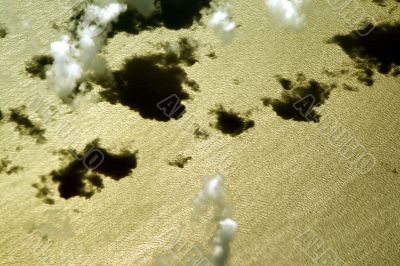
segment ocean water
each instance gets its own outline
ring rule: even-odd
[[[300,1],[279,0],[255,1],[138,1],[20,1],[0,0],[0,131],[2,152],[0,159],[0,265],[397,265],[399,258],[399,143],[398,94],[399,84],[400,10],[398,1]]]

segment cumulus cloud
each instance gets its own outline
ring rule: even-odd
[[[205,205],[214,205],[216,208],[216,214],[218,218],[218,229],[213,238],[212,245],[212,250],[211,257],[216,265],[224,265],[228,257],[230,249],[229,246],[234,237],[238,227],[237,222],[230,218],[230,209],[227,202],[226,195],[222,182],[224,178],[221,176],[217,176],[205,181],[202,190],[198,194],[194,201],[195,207],[198,210]]]
[[[52,86],[60,97],[65,102],[71,102],[74,91],[78,87],[80,82],[84,81],[89,75],[99,69],[104,70],[105,66],[98,66],[98,64],[105,64],[105,61],[97,59],[99,50],[103,47],[105,42],[107,33],[111,27],[111,22],[117,20],[118,16],[128,8],[125,4],[114,1],[102,1],[102,4],[89,4],[86,8],[82,17],[79,22],[73,37],[68,34],[62,35],[61,40],[51,43],[51,54],[54,59],[52,67],[46,74]]]
[[[105,44],[109,34],[113,34],[113,27],[118,28],[118,19],[123,23],[132,22],[139,28],[143,26],[144,28],[163,25],[168,28],[176,29],[192,25],[194,21],[198,21],[201,17],[200,10],[210,6],[210,0],[186,1],[178,6],[182,8],[182,13],[175,9],[176,1],[138,0],[94,0],[93,2],[77,10],[77,15],[73,17],[75,23],[70,32],[61,36],[60,40],[52,43],[49,57],[55,60],[46,72],[46,77],[49,81],[51,86],[62,100],[73,105],[77,105],[77,99],[86,92],[84,84],[87,81],[102,81],[112,79],[112,73],[110,72],[106,61],[99,53]]]
[[[219,227],[217,232],[213,239],[213,243],[212,256],[217,265],[224,265],[224,264],[229,253],[229,245],[233,238],[237,230],[238,224],[233,219],[227,218],[219,221]]]
[[[57,93],[62,99],[67,100],[73,90],[77,85],[78,80],[82,77],[82,69],[79,63],[74,56],[75,52],[74,51],[75,49],[71,43],[70,37],[66,35],[63,35],[60,41],[55,42],[51,44],[51,53],[54,59],[53,65],[49,72],[47,72],[47,76],[52,84]]]
[[[311,0],[265,0],[266,5],[276,20],[285,26],[294,29],[300,29],[304,26],[305,22],[305,16],[304,12],[308,5],[310,4]]]
[[[232,21],[232,14],[233,6],[230,4],[223,4],[225,5],[218,6],[215,10],[211,17],[209,22],[209,26],[213,29],[215,33],[219,38],[225,42],[229,42],[233,39],[234,31],[236,27],[236,23]]]
[[[225,192],[223,187],[222,184],[223,177],[221,176],[216,176],[216,177],[209,179],[211,180],[206,180],[203,185],[203,189],[200,191],[194,201],[196,208],[201,207],[207,204],[214,204],[218,207],[222,209],[224,213],[226,213],[228,209],[226,206]]]

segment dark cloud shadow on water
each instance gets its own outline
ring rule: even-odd
[[[46,77],[46,72],[54,62],[54,58],[52,56],[48,55],[35,55],[37,56],[33,56],[31,60],[27,62],[26,63],[25,69],[27,73],[28,73],[33,77],[38,77],[41,79],[45,79]]]
[[[218,108],[210,111],[210,113],[215,114],[217,119],[215,123],[211,125],[223,133],[234,137],[239,135],[251,128],[255,127],[255,122],[245,116],[231,110],[226,110],[220,105]]]
[[[193,157],[189,156],[178,155],[175,159],[168,161],[168,165],[173,166],[180,168],[184,168],[184,167],[192,158]]]
[[[189,93],[184,90],[184,85],[198,91],[198,86],[196,82],[189,79],[182,65],[190,66],[194,64],[197,60],[193,53],[197,49],[186,39],[181,39],[179,43],[179,51],[167,51],[163,53],[140,56],[134,56],[127,60],[121,69],[112,73],[113,81],[105,84],[101,84],[105,89],[100,93],[103,98],[113,104],[119,103],[137,112],[145,119],[153,119],[159,121],[168,121],[171,119],[179,119],[185,111],[186,107],[183,105],[182,100],[186,100],[190,98]],[[169,98],[174,101],[165,104],[177,110],[166,113],[165,107],[160,107],[160,103]]]
[[[51,187],[55,185],[58,186],[59,196],[66,199],[78,196],[88,198],[92,197],[95,193],[101,191],[104,187],[103,178],[108,177],[117,181],[130,175],[137,166],[137,152],[122,151],[121,153],[112,153],[100,146],[97,140],[86,146],[81,152],[73,154],[69,151],[63,150],[58,153],[64,158],[64,166],[57,170],[53,170],[47,175],[39,177],[41,181],[32,185],[38,190],[37,197],[42,198],[47,203],[54,203],[53,193]]]
[[[400,0],[373,0],[372,2],[380,6],[385,7],[388,2],[396,2],[400,3]]]
[[[5,24],[1,23],[0,24],[0,39],[5,38],[8,34],[8,29]]]
[[[329,96],[331,91],[336,85],[328,85],[324,83],[320,83],[313,79],[307,81],[305,76],[301,73],[298,73],[295,81],[279,76],[275,76],[283,89],[280,99],[275,99],[267,97],[262,99],[265,106],[271,106],[277,115],[286,120],[302,121],[309,122],[319,122],[320,116],[315,109],[317,107],[324,103]]]
[[[119,17],[118,21],[114,22],[112,30],[109,34],[109,37],[112,37],[119,32],[124,32],[135,35],[146,30],[151,30],[160,27],[164,27],[168,29],[175,30],[189,28],[198,22],[199,22],[202,16],[201,11],[210,7],[211,0],[157,0],[156,4],[161,8],[149,17],[144,17],[135,10],[129,9]],[[79,19],[80,16],[76,16],[72,19]]]
[[[108,33],[108,37],[111,38],[115,36],[118,32],[124,32],[130,34],[136,35],[143,31],[152,30],[156,28],[161,27],[161,21],[155,17],[147,18],[141,15],[135,10],[128,9],[128,10],[120,15],[117,21],[112,24],[112,30]]]
[[[204,129],[200,127],[200,126],[196,124],[196,127],[193,133],[195,137],[195,138],[203,140],[208,139],[210,136],[209,132],[208,132]]]
[[[1,173],[5,173],[8,175],[14,174],[19,172],[24,169],[23,167],[15,165],[13,165],[11,160],[8,159],[8,155],[0,160],[0,175]]]
[[[26,112],[26,108],[25,106],[21,106],[17,108],[10,108],[9,111],[10,111],[8,115],[8,121],[16,124],[16,129],[21,135],[25,135],[30,136],[34,138],[38,144],[42,144],[47,141],[46,140],[45,136],[44,138],[45,129],[44,129],[39,125],[32,122],[32,121],[25,112]]]
[[[200,20],[201,16],[201,10],[205,8],[209,8],[212,0],[193,0],[189,1],[185,0],[160,0],[161,12],[161,16],[164,26],[170,29],[176,29],[187,28],[191,26],[195,22]]]
[[[336,35],[327,42],[339,45],[343,50],[354,62],[359,71],[355,74],[360,82],[368,86],[372,86],[374,82],[373,76],[375,71],[386,75],[390,74],[396,76],[400,76],[400,22],[392,24],[388,23],[383,23],[375,26],[375,27],[370,33],[365,36],[360,36],[356,30],[344,35]]]
[[[130,34],[137,35],[143,31],[147,31],[162,27],[173,30],[186,29],[192,27],[195,23],[199,23],[202,16],[201,11],[211,7],[211,0],[156,0],[155,3],[159,8],[151,15],[147,17],[142,15],[134,9],[128,9],[119,16],[118,20],[112,23],[112,30],[108,33],[108,37],[113,38],[118,32],[124,32]],[[82,4],[75,7],[72,17],[69,19],[70,25],[69,31],[74,34],[76,31],[79,21],[82,19],[86,5]]]

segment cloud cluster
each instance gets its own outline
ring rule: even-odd
[[[99,79],[112,80],[112,74],[109,70],[106,60],[100,56],[99,52],[106,43],[107,38],[121,31],[137,34],[141,31],[163,26],[169,29],[178,29],[190,27],[193,23],[201,18],[201,9],[210,7],[210,0],[183,1],[161,0],[95,0],[91,3],[75,8],[75,15],[71,18],[72,26],[69,33],[62,35],[59,41],[52,43],[49,58],[53,59],[51,67],[45,70],[45,76],[59,96],[65,103],[75,103],[75,96],[86,91],[86,87],[80,85],[86,81],[95,81]],[[41,75],[42,69],[28,69],[35,71],[34,75]]]
[[[47,77],[50,81],[52,86],[64,102],[71,102],[74,91],[78,89],[79,83],[87,78],[91,72],[98,73],[104,72],[105,66],[105,61],[98,57],[98,52],[104,45],[108,32],[111,27],[111,22],[115,21],[122,12],[126,11],[127,7],[125,4],[114,1],[102,1],[102,5],[90,4],[86,7],[74,33],[74,37],[68,34],[63,35],[60,40],[51,44],[51,54],[54,59],[53,65],[47,73]]]
[[[217,265],[224,265],[226,260],[229,253],[229,245],[231,241],[232,241],[237,230],[238,225],[237,222],[229,218],[222,219],[224,220],[219,221],[219,225],[217,233],[214,237],[213,242],[212,257]]]
[[[194,201],[197,210],[205,205],[214,205],[216,208],[218,220],[218,229],[212,241],[212,253],[211,255],[212,259],[216,265],[224,265],[228,257],[230,249],[229,246],[234,237],[238,227],[237,222],[230,218],[230,210],[228,206],[225,191],[222,184],[223,178],[222,176],[217,176],[205,181],[202,190],[198,194]]]
[[[276,20],[285,26],[290,28],[299,30],[304,26],[305,22],[305,16],[304,12],[307,7],[310,3],[310,0],[265,0],[265,4],[272,14]]]
[[[219,38],[225,42],[229,42],[233,39],[234,31],[236,27],[236,23],[232,21],[232,12],[233,6],[229,4],[223,4],[225,5],[218,6],[212,15],[208,24],[213,29],[215,33]]]

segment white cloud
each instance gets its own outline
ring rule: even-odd
[[[227,204],[226,194],[222,184],[223,178],[222,176],[215,176],[215,177],[205,181],[203,188],[198,194],[194,201],[195,205],[197,209],[203,205],[215,205],[216,209],[217,215],[215,215],[219,218],[218,225],[218,229],[216,233],[213,238],[212,245],[212,251],[211,256],[216,265],[223,265],[228,257],[230,248],[228,247],[233,239],[238,227],[237,222],[230,218],[230,210]]]
[[[233,8],[232,5],[228,4],[224,4],[216,8],[216,9],[212,15],[209,22],[209,26],[213,29],[216,35],[225,42],[229,42],[233,39],[234,31],[236,28],[236,23],[232,21],[232,12]]]
[[[126,10],[127,6],[116,1],[107,1],[102,5],[90,4],[85,8],[84,16],[78,24],[76,32],[77,40],[73,39],[67,34],[62,36],[60,41],[57,41],[51,44],[51,53],[54,58],[54,62],[51,69],[47,72],[47,76],[50,81],[51,85],[55,90],[61,99],[65,102],[71,102],[73,92],[76,88],[79,82],[83,81],[90,73],[100,69],[104,70],[105,66],[100,66],[94,65],[94,61],[98,64],[104,64],[105,60],[97,60],[99,50],[103,47],[107,33],[111,28],[110,23],[116,20],[120,14]]]
[[[310,3],[311,0],[265,0],[266,5],[269,9],[275,19],[285,26],[295,29],[300,29],[304,27],[305,23],[305,16],[304,12],[307,7]]]

